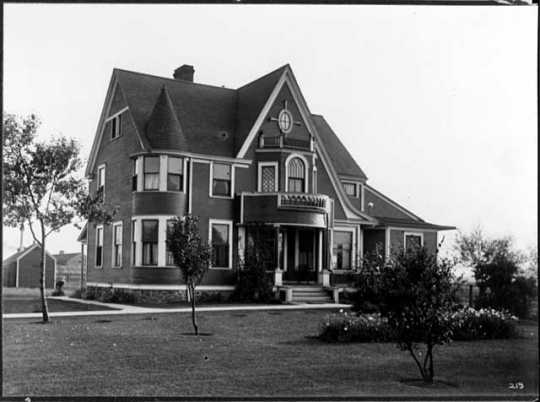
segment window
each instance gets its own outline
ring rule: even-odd
[[[103,227],[99,225],[96,229],[96,259],[95,266],[97,267],[101,267],[103,262]]]
[[[345,183],[344,181],[343,186],[347,195],[355,197],[357,197],[357,187],[355,183]]]
[[[113,267],[120,267],[122,264],[122,227],[122,223],[114,223],[113,226],[113,257]]]
[[[223,223],[210,222],[210,241],[212,249],[212,268],[231,268],[231,239],[232,223],[229,222]]]
[[[115,139],[121,135],[121,116],[120,114],[111,119],[111,139]]]
[[[105,165],[101,165],[98,169],[97,186],[97,192],[99,198],[100,196],[100,200],[103,201],[104,194],[105,188]]]
[[[352,243],[353,233],[348,231],[334,231],[333,242],[333,251],[335,262],[334,269],[351,269],[352,261]]]
[[[166,265],[170,266],[174,266],[175,265],[173,256],[172,252],[170,252],[166,242]],[[167,220],[167,237],[168,235],[168,234],[172,228],[175,222],[175,220],[171,219],[169,220]]]
[[[259,175],[258,180],[259,186],[258,191],[263,192],[273,192],[277,191],[277,162],[260,162],[259,165],[259,169],[258,173]]]
[[[132,234],[132,265],[136,265],[136,256],[137,250],[136,245],[135,228],[136,222],[134,219],[132,222],[131,232]]]
[[[132,187],[132,191],[137,191],[138,172],[138,163],[137,159],[135,159],[133,160]]]
[[[404,236],[405,237],[404,241],[405,251],[409,251],[417,249],[423,246],[423,235],[419,233],[420,234],[410,233],[405,233]]]
[[[154,156],[150,157],[144,157],[144,190],[154,191],[159,189],[159,178],[160,160],[160,156]]]
[[[167,164],[168,166],[167,173],[167,191],[183,191],[183,158],[173,157],[169,156]]]
[[[296,157],[291,159],[288,163],[288,192],[305,192],[305,164],[300,158]]]
[[[223,196],[231,197],[231,165],[216,163],[214,163],[212,175],[213,179],[212,188],[212,195]]]
[[[159,220],[142,220],[142,265],[157,265],[158,253],[158,232]]]

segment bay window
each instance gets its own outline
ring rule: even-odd
[[[142,220],[142,265],[157,265],[158,261],[158,230],[159,222],[156,218],[151,220]]]
[[[159,183],[160,161],[160,156],[153,156],[149,157],[144,157],[144,191],[155,191],[159,190]]]
[[[183,159],[181,158],[169,156],[167,162],[167,191],[183,191]]]

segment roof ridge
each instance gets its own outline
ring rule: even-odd
[[[125,72],[133,74],[143,75],[145,76],[167,80],[172,82],[189,84],[193,85],[209,87],[223,90],[228,91],[232,91],[236,92],[236,89],[228,88],[223,86],[219,86],[207,84],[184,80],[179,80],[174,78],[164,77],[153,74],[146,73],[135,71],[118,68],[114,67],[113,70]]]
[[[251,81],[236,89],[238,91],[266,77],[278,71],[287,67],[291,68],[289,63],[287,63],[282,66],[273,70],[270,72]]]

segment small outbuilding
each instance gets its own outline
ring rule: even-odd
[[[38,244],[34,244],[15,253],[3,261],[3,287],[31,288],[38,288],[40,285],[40,277],[41,269],[40,265],[41,259],[41,248]],[[56,280],[56,259],[47,252],[46,256],[45,288],[54,288]]]

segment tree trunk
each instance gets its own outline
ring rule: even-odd
[[[408,345],[407,348],[408,349],[416,364],[421,374],[423,380],[425,380],[426,377],[425,372],[421,364],[413,350],[412,345]]]
[[[48,309],[45,291],[46,265],[46,257],[45,240],[44,231],[42,228],[41,257],[41,263],[40,286],[40,291],[42,310],[43,323],[47,323],[49,320]]]
[[[195,290],[194,286],[190,285],[188,285],[190,293],[191,302],[192,310],[192,323],[194,328],[195,334],[195,335],[199,335],[198,328],[196,321],[195,302]]]

